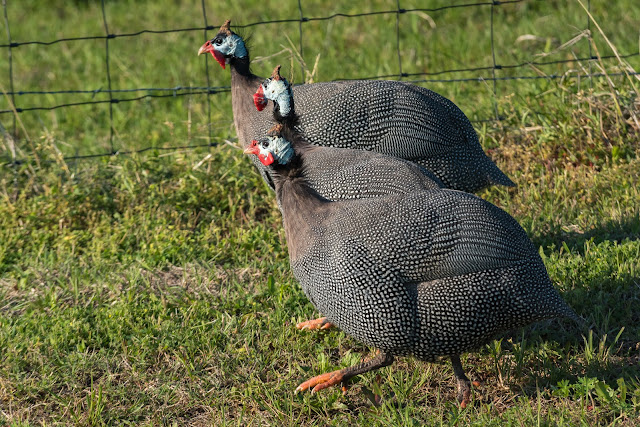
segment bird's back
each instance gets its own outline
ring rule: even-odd
[[[475,130],[463,112],[452,102],[436,93],[424,88],[396,81],[347,81],[317,83],[294,86],[295,111],[300,116],[300,129],[309,143],[313,145],[372,151],[411,161],[432,172],[445,187],[473,193],[491,184],[514,185],[485,154],[480,145]],[[246,146],[251,140],[261,138],[275,124],[271,112],[266,109],[260,112],[233,106],[238,134],[242,144]],[[269,185],[274,187],[268,170],[258,162],[254,162]],[[331,199],[338,199],[338,195],[329,195]],[[322,174],[318,171],[318,182]]]
[[[470,337],[457,343],[457,351],[469,350],[500,330],[571,312],[552,286],[540,257],[524,231],[506,212],[472,195],[456,191],[436,189],[416,192],[412,195],[398,195],[325,204],[327,208],[314,213],[309,225],[312,235],[306,242],[306,249],[290,260],[294,273],[316,308],[349,334],[371,345],[399,354],[413,354],[428,361],[451,350],[429,344],[425,338],[459,329],[458,323],[472,328]],[[474,301],[483,303],[476,307]]]
[[[423,166],[435,174],[447,188],[473,192],[492,184],[513,185],[512,181],[488,158],[482,149],[472,125],[462,111],[451,101],[428,89],[397,81],[353,81],[349,82],[308,84],[294,87],[296,110],[300,117],[301,129],[311,144],[355,149],[370,150],[413,161]]]
[[[378,264],[393,267],[404,279],[417,283],[446,277],[502,267],[524,260],[541,260],[525,232],[513,218],[501,209],[473,195],[453,190],[435,189],[431,190],[417,189],[412,193],[330,203],[331,211],[318,216],[315,225],[317,232],[317,243],[328,254],[345,239],[356,241],[367,251],[367,256]],[[335,262],[339,262],[339,253],[332,253]]]
[[[443,185],[438,178],[429,171],[409,161],[373,152],[356,150],[331,148],[312,146],[307,149],[304,154],[305,167],[304,172],[304,177],[310,186],[320,195],[329,200],[342,200],[377,197],[395,194],[409,194],[421,190],[441,188]]]

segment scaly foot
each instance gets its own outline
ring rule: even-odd
[[[308,380],[299,385],[294,392],[304,391],[308,389],[312,388],[312,394],[318,391],[340,383],[343,379],[344,375],[343,370],[339,370],[319,375]]]
[[[317,330],[315,329],[325,330],[336,326],[328,321],[326,317],[315,319],[298,323],[296,326],[297,329],[302,330],[308,329],[309,330]]]
[[[458,380],[458,390],[457,399],[462,409],[466,408],[470,401],[470,392],[471,394],[470,384],[468,381]]]
[[[369,360],[354,366],[316,376],[302,383],[296,388],[296,392],[306,390],[312,388],[312,394],[325,388],[347,381],[354,376],[392,364],[394,359],[392,355],[380,351],[376,356]]]
[[[459,355],[454,355],[450,357],[455,377],[456,377],[458,385],[458,390],[457,399],[459,403],[461,408],[466,408],[470,402],[471,390],[471,383],[475,386],[479,385],[478,381],[470,382],[466,376],[460,360]]]

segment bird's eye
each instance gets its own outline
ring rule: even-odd
[[[215,38],[214,41],[213,41],[215,45],[221,45],[222,43],[222,39],[220,38]]]
[[[264,148],[268,148],[269,146],[269,142],[270,141],[266,140],[262,142],[262,147]]]

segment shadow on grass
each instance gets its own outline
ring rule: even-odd
[[[579,397],[579,390],[596,395],[595,382],[602,381],[614,389],[621,378],[632,389],[640,388],[640,312],[637,308],[637,303],[640,299],[640,279],[627,275],[614,278],[605,273],[562,293],[567,302],[585,319],[587,328],[582,327],[567,319],[556,319],[537,323],[520,330],[512,331],[504,336],[501,348],[518,358],[518,353],[524,354],[523,358],[529,360],[519,370],[513,383],[508,385],[512,394],[535,398],[540,390],[556,391],[560,382],[565,381],[573,385],[573,396]]]
[[[535,246],[546,248],[550,246],[561,247],[566,244],[569,249],[583,255],[585,250],[585,242],[592,240],[594,244],[598,244],[608,241],[620,243],[626,239],[633,240],[640,240],[640,215],[636,215],[617,220],[610,220],[602,222],[596,227],[584,232],[569,230],[564,230],[557,228],[545,235],[535,235],[531,237]]]
[[[625,335],[636,341],[640,341],[640,312],[638,308],[640,299],[640,278],[627,273],[620,274],[609,271],[603,271],[602,273],[591,277],[571,289],[561,292],[567,302],[579,315],[583,317],[592,329],[599,334],[610,334],[624,327],[626,331]]]
[[[638,350],[640,342],[621,341],[615,342],[615,337],[609,337],[609,341],[604,341],[602,337],[594,337],[595,353],[592,360],[586,361],[584,356],[590,351],[589,344],[585,343],[571,346],[570,353],[561,358],[551,357],[544,361],[537,353],[533,355],[534,361],[524,368],[512,379],[512,383],[507,385],[514,396],[525,396],[535,400],[539,392],[544,390],[553,393],[560,389],[562,383],[573,384],[573,396],[579,398],[589,394],[596,396],[595,388],[588,385],[597,382],[603,382],[615,390],[621,379],[629,386],[632,395],[638,387],[640,376],[640,365],[638,361]],[[599,352],[599,342],[604,342],[603,352]],[[536,348],[527,350],[535,352]],[[609,348],[612,354],[606,353]]]

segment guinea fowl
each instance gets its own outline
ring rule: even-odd
[[[484,153],[472,125],[462,111],[449,100],[430,90],[403,82],[366,80],[362,81],[329,82],[299,85],[294,88],[301,129],[311,144],[374,151],[413,161],[434,173],[447,188],[473,192],[493,184],[515,186]],[[249,53],[242,38],[230,30],[228,19],[214,38],[206,42],[199,50],[198,54],[210,52],[223,68],[228,64],[231,70],[231,87],[234,122],[239,140],[245,146],[250,141],[264,135],[272,125],[270,114],[254,110],[250,96],[262,80],[251,72]],[[273,188],[269,170],[254,160],[264,179]]]
[[[350,200],[330,201],[318,194],[304,176],[317,148],[309,145],[298,131],[285,125],[278,125],[271,134],[253,141],[244,153],[254,155],[270,171],[281,208],[292,270],[306,295],[327,320],[351,336],[380,350],[376,357],[358,365],[314,377],[300,384],[296,391],[311,389],[317,391],[342,382],[356,375],[391,364],[396,356],[412,356],[425,361],[435,361],[442,357],[450,357],[458,384],[458,400],[465,407],[470,400],[470,383],[463,370],[459,355],[485,344],[497,333],[547,318],[565,316],[581,321],[555,290],[538,253],[524,231],[512,217],[497,207],[471,194],[439,188],[417,189],[412,192]]]

